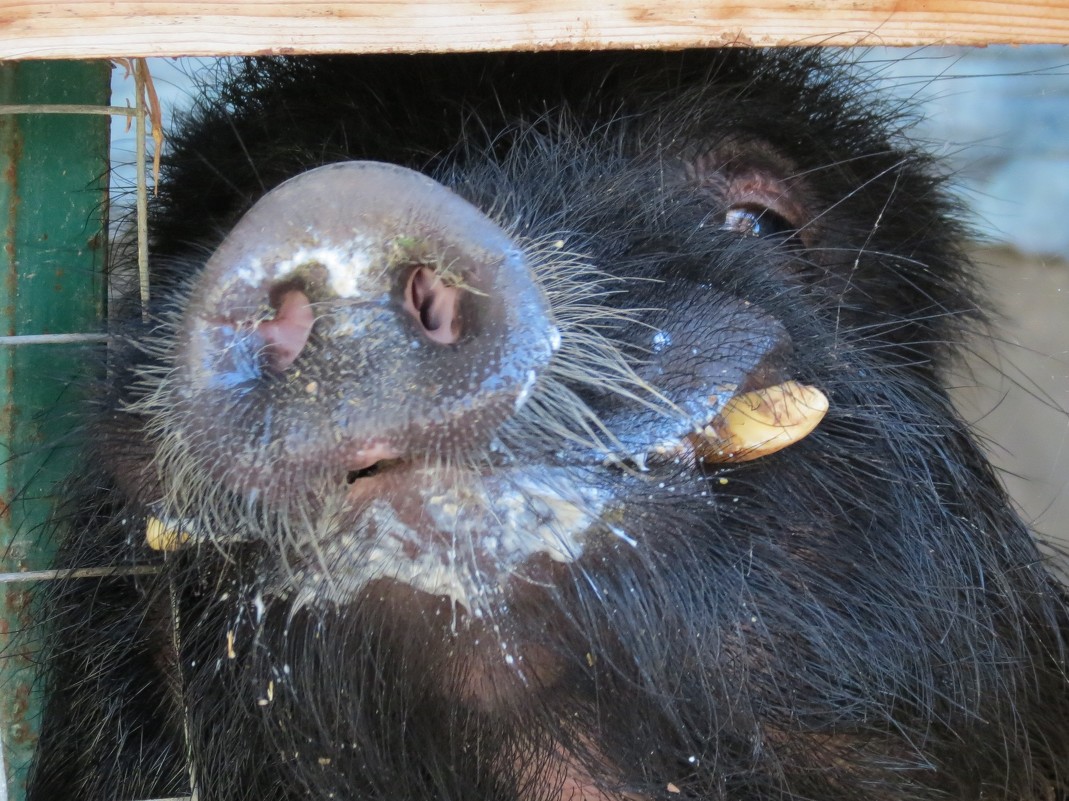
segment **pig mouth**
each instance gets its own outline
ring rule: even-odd
[[[815,429],[829,406],[820,390],[790,380],[775,385],[734,394],[707,424],[629,460],[556,462],[548,457],[534,462],[491,453],[477,464],[449,467],[403,458],[384,458],[350,471],[337,533],[318,544],[319,564],[329,565],[330,582],[313,566],[298,581],[310,602],[328,597],[343,605],[375,579],[389,579],[432,596],[447,596],[455,605],[475,614],[515,591],[516,581],[530,580],[529,569],[542,570],[547,562],[566,566],[579,560],[593,543],[612,543],[629,548],[644,547],[628,529],[620,484],[645,483],[654,488],[666,470],[677,476],[683,473],[701,480],[703,467],[762,458],[800,441]]]
[[[403,469],[406,463],[400,459],[395,459],[385,458],[361,467],[355,467],[349,470],[345,478],[346,485],[352,485],[358,481],[378,475],[384,471],[390,470],[394,468],[399,468]]]
[[[314,494],[327,500],[314,510],[314,535],[282,543],[288,567],[274,579],[274,593],[296,595],[298,603],[347,605],[378,580],[386,579],[427,595],[444,597],[475,615],[507,596],[532,566],[574,564],[594,541],[641,548],[640,539],[628,530],[623,500],[639,481],[652,490],[666,473],[701,478],[704,468],[762,458],[800,441],[815,429],[829,406],[819,389],[790,380],[757,389],[739,388],[724,399],[708,399],[719,404],[707,422],[669,421],[674,436],[632,445],[627,452],[518,455],[490,450],[464,463],[440,463],[412,456],[384,442],[367,443],[346,462],[351,468],[334,479],[335,492]],[[151,547],[166,551],[218,538],[210,521],[164,514],[165,505],[150,520],[146,538]],[[233,527],[229,540],[263,540],[264,527],[251,522]]]
[[[817,388],[790,379],[777,383],[739,392],[728,397],[707,421],[699,424],[683,423],[691,428],[670,439],[647,444],[646,448],[623,457],[611,453],[601,459],[601,464],[625,465],[644,473],[650,464],[671,460],[695,469],[701,464],[711,464],[749,461],[774,453],[802,440],[815,430],[829,408],[828,398]],[[428,471],[427,467],[386,445],[377,445],[359,451],[360,455],[346,475],[345,483],[351,487],[349,496],[355,502],[382,489],[380,485],[372,489],[370,479],[377,478],[401,482],[415,479],[421,470]],[[507,468],[510,462],[499,454],[487,453],[482,456],[482,469],[469,471],[472,476],[485,476]]]

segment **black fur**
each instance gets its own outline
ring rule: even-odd
[[[963,230],[931,163],[899,137],[899,119],[850,71],[814,51],[567,54],[257,60],[241,64],[174,134],[152,220],[156,316],[146,324],[133,313],[91,429],[87,475],[72,483],[62,560],[68,566],[160,564],[159,574],[66,581],[49,601],[53,627],[48,705],[30,799],[132,799],[187,795],[192,772],[201,801],[292,799],[607,799],[1052,799],[1069,789],[1069,686],[1065,659],[1066,603],[1036,547],[944,390],[944,372],[981,315],[959,245]],[[625,280],[593,299],[610,341],[641,373],[654,328],[713,347],[649,380],[670,395],[711,359],[745,360],[762,320],[780,346],[769,370],[823,390],[831,409],[813,435],[779,453],[747,462],[698,465],[652,459],[646,472],[596,457],[543,422],[521,420],[506,431],[513,454],[532,472],[562,470],[568,482],[610,499],[581,558],[567,565],[536,558],[510,576],[490,577],[478,619],[463,608],[382,579],[345,601],[297,602],[284,577],[305,569],[301,529],[280,509],[203,487],[202,543],[161,557],[144,546],[145,521],[161,512],[154,423],[138,412],[174,348],[175,317],[198,266],[257,198],[290,175],[344,158],[390,161],[429,173],[490,215],[526,244],[563,239],[592,278],[597,270]],[[750,171],[783,187],[773,209],[794,232],[756,236],[722,227],[732,186]],[[661,416],[615,390],[560,379],[624,443]],[[722,330],[737,305],[742,334]],[[482,453],[434,456],[478,462]]]

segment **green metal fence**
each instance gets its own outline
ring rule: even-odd
[[[105,62],[25,62],[0,65],[0,295],[0,746],[0,801],[22,801],[39,720],[40,704],[34,683],[33,636],[28,630],[33,595],[48,574],[25,574],[47,569],[50,555],[41,540],[41,528],[48,514],[56,480],[68,469],[69,433],[78,401],[75,388],[88,365],[99,362],[86,349],[99,349],[106,296],[106,230],[108,203],[108,111],[110,65]]]

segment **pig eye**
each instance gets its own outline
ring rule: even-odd
[[[793,233],[797,227],[780,214],[763,206],[754,204],[741,204],[730,207],[726,214],[722,229],[758,237],[766,237],[775,235]]]

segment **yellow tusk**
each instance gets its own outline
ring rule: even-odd
[[[829,407],[828,399],[819,389],[790,380],[778,385],[738,395],[727,402],[722,410],[695,440],[698,454],[705,462],[744,462],[774,453],[801,440],[810,434],[824,417]]]
[[[174,527],[169,526],[159,519],[151,516],[146,523],[146,544],[155,551],[175,551],[189,543],[192,538],[190,534]]]

